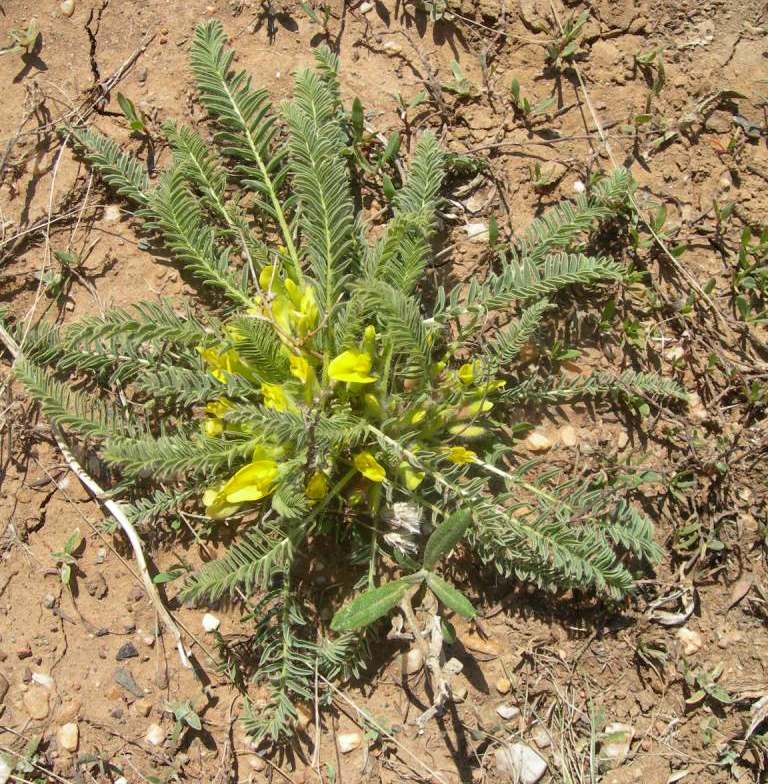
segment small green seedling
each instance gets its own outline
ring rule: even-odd
[[[446,91],[461,97],[468,97],[472,95],[474,91],[473,84],[466,78],[457,60],[452,60],[451,65],[452,79],[448,82],[443,84],[442,88]]]
[[[561,70],[571,62],[578,51],[580,46],[580,32],[590,17],[588,11],[583,11],[577,16],[571,16],[562,26],[555,29],[553,38],[546,48],[546,58],[549,65],[557,70]]]
[[[77,553],[83,543],[83,539],[79,528],[76,528],[66,541],[62,551],[57,551],[52,553],[53,557],[56,559],[61,581],[64,586],[71,587],[72,574],[72,570],[76,563]]]
[[[141,134],[147,134],[146,117],[135,105],[133,101],[122,93],[118,91],[117,96],[118,103],[129,124],[131,131]]]
[[[555,103],[555,98],[551,96],[532,104],[529,99],[521,94],[520,84],[517,78],[513,78],[510,88],[513,106],[516,114],[520,115],[524,120],[529,121],[537,117],[544,116]]]
[[[175,722],[174,729],[171,736],[172,742],[176,742],[183,732],[188,728],[198,731],[202,730],[202,722],[191,701],[187,700],[173,703],[167,703],[165,707],[166,712],[170,713],[174,716]]]
[[[39,27],[36,18],[32,18],[26,28],[11,28],[8,33],[11,43],[5,47],[0,49],[0,55],[20,53],[29,54],[31,50],[35,47],[39,34]]]
[[[716,683],[721,676],[724,668],[723,662],[719,664],[711,670],[691,670],[683,660],[683,673],[685,682],[691,691],[690,695],[685,699],[686,705],[693,706],[703,702],[708,699],[722,705],[727,705],[733,703],[733,698],[726,689]]]
[[[663,56],[663,49],[660,47],[655,47],[647,51],[639,53],[634,56],[635,65],[642,72],[648,83],[654,96],[658,96],[666,81],[666,77]]]

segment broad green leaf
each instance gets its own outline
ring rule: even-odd
[[[471,516],[469,512],[464,510],[460,510],[450,515],[447,520],[432,533],[427,542],[424,553],[423,567],[428,570],[433,569],[441,558],[445,555],[460,541],[471,522]]]
[[[73,554],[80,546],[82,539],[80,529],[77,527],[67,540],[64,547],[64,552],[69,555]]]
[[[430,573],[427,576],[427,584],[430,589],[443,604],[465,618],[470,619],[475,618],[476,612],[470,601],[459,591],[437,575]]]
[[[412,583],[406,579],[403,578],[366,591],[336,612],[331,623],[331,628],[335,631],[350,631],[366,627],[384,615],[399,603]]]

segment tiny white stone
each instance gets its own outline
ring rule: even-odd
[[[121,212],[119,206],[115,205],[107,205],[104,209],[104,219],[109,222],[115,222],[120,220]]]
[[[520,711],[516,706],[511,705],[507,703],[501,703],[496,709],[497,714],[504,720],[510,720],[514,718],[519,715]]]
[[[691,655],[699,651],[703,645],[703,639],[699,633],[686,627],[683,627],[677,631],[677,636],[683,645],[683,653],[686,655]]]
[[[220,625],[220,619],[210,613],[205,613],[202,619],[202,623],[203,629],[207,632],[212,632],[218,629]]]
[[[559,429],[559,437],[564,446],[571,447],[576,446],[578,439],[578,435],[574,426],[570,425],[565,425]]]
[[[50,675],[43,673],[36,673],[38,672],[32,674],[32,681],[51,690],[54,686],[54,679]]]
[[[340,752],[346,754],[358,748],[362,745],[362,735],[357,732],[339,734],[337,738],[338,747]]]
[[[57,742],[60,747],[66,751],[73,752],[77,749],[79,740],[79,729],[77,723],[72,722],[62,725],[57,732]]]
[[[485,241],[488,237],[488,228],[487,224],[480,222],[475,223],[469,223],[464,226],[468,239],[474,242],[478,242]]]
[[[63,15],[70,18],[73,14],[75,9],[75,4],[74,0],[62,0],[60,5],[60,9]]]
[[[580,180],[576,180],[573,185],[573,190],[577,193],[581,193],[585,192],[586,188],[585,184]]]
[[[369,13],[374,8],[373,3],[367,1],[362,3],[359,7],[360,13],[365,14]]]
[[[128,780],[124,777],[119,777],[119,778],[115,780],[114,784],[129,784]]]
[[[162,744],[166,737],[166,733],[160,725],[153,723],[148,726],[145,738],[148,743],[157,746]]]
[[[536,784],[542,777],[547,769],[547,763],[538,753],[525,744],[521,743],[516,743],[511,745],[506,745],[496,751],[495,756],[496,767],[503,780],[515,782],[517,784]]]
[[[534,452],[543,452],[549,450],[552,446],[552,441],[546,434],[540,431],[532,431],[526,439],[525,444],[529,451]]]

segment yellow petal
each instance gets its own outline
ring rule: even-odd
[[[281,386],[274,384],[262,383],[261,390],[265,407],[282,412],[292,408],[292,403]]]
[[[213,418],[207,418],[204,422],[203,428],[205,435],[211,438],[218,436],[223,432],[223,426],[222,422],[219,418],[215,417]]]
[[[302,356],[292,355],[289,357],[290,369],[291,374],[305,384],[307,383],[310,377],[311,368],[307,360]]]
[[[400,465],[400,471],[404,482],[408,490],[413,491],[417,489],[423,481],[425,477],[425,473],[422,471],[418,471],[412,468],[409,463],[403,461]]]
[[[445,455],[449,461],[457,465],[467,464],[476,462],[478,458],[476,453],[473,451],[460,446],[453,446],[445,449]]]
[[[385,469],[380,465],[376,459],[368,450],[361,452],[354,456],[353,463],[356,469],[364,476],[368,479],[374,482],[382,482],[386,477]]]
[[[305,494],[309,500],[320,500],[327,495],[329,488],[328,478],[325,473],[317,471],[313,474],[307,483],[305,490]]]
[[[328,369],[329,376],[332,380],[353,383],[360,383],[365,384],[374,382],[376,378],[370,375],[372,364],[372,358],[368,353],[352,349],[342,353],[330,362]]]
[[[475,363],[465,363],[458,370],[457,374],[462,384],[469,385],[474,381],[475,375]]]
[[[272,490],[278,474],[278,467],[276,462],[272,460],[257,460],[239,470],[225,484],[222,492],[227,502],[234,504],[258,500],[268,495]]]

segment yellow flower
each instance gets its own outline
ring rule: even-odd
[[[267,383],[262,383],[261,390],[265,407],[281,412],[290,410],[294,412],[295,406],[286,394],[283,388],[279,385]]]
[[[235,349],[229,349],[224,351],[220,351],[214,348],[208,348],[204,349],[198,346],[198,351],[206,364],[213,377],[225,384],[227,374],[236,374],[251,379],[252,373],[249,367],[239,356]]]
[[[411,415],[410,420],[410,424],[417,424],[424,420],[426,416],[426,410],[422,409],[418,409]]]
[[[318,471],[313,474],[307,483],[305,490],[305,494],[308,499],[316,501],[320,500],[326,496],[329,490],[329,484],[327,476],[324,472]]]
[[[382,418],[383,413],[382,407],[376,396],[370,393],[366,393],[363,397],[365,415],[369,420]]]
[[[332,380],[345,382],[366,384],[374,382],[376,378],[370,375],[373,362],[370,354],[353,348],[342,353],[331,361],[328,367],[328,374]]]
[[[454,446],[452,447],[447,447],[443,450],[448,460],[457,465],[462,465],[476,462],[478,458],[477,454],[473,451],[460,446]]]
[[[239,470],[226,482],[206,491],[203,498],[207,514],[214,519],[221,519],[233,513],[237,509],[238,505],[246,502],[260,500],[271,493],[278,475],[278,464],[272,459],[257,459]]]
[[[303,356],[289,355],[290,373],[304,384],[307,384],[312,374],[312,369],[307,360]]]
[[[223,423],[219,418],[216,417],[212,418],[208,418],[204,421],[203,428],[205,435],[212,438],[220,435],[223,431]]]
[[[374,482],[383,482],[386,477],[385,469],[380,465],[376,459],[369,451],[365,450],[354,456],[353,463],[356,469],[364,476],[368,479]]]
[[[476,366],[477,362],[465,363],[458,369],[457,373],[458,377],[462,384],[467,385],[471,384],[475,379]]]
[[[472,416],[482,413],[486,413],[493,408],[493,402],[486,400],[478,400],[468,405],[467,410],[468,414]]]

